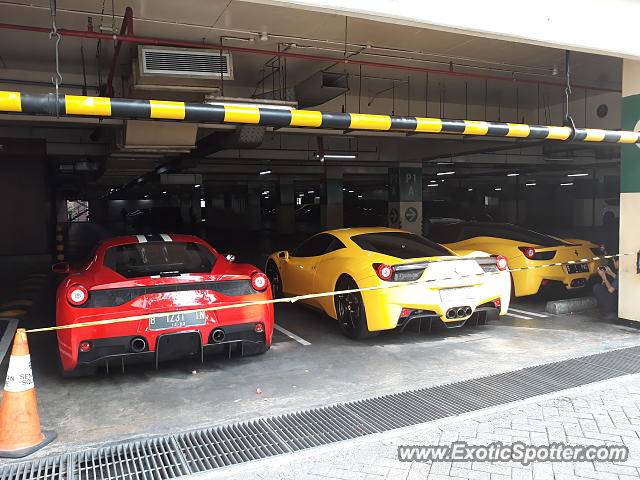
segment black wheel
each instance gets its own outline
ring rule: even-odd
[[[242,357],[257,355],[266,353],[270,349],[270,345],[266,345],[266,343],[255,343],[243,342],[242,349]]]
[[[335,305],[339,326],[344,335],[353,339],[360,339],[375,337],[380,332],[373,332],[369,331],[363,299],[360,292],[335,295]],[[351,277],[345,276],[337,281],[336,290],[344,290],[357,289],[358,287],[355,281]]]
[[[265,272],[270,282],[272,290],[272,298],[281,298],[283,295],[282,286],[282,282],[280,274],[278,268],[273,261],[269,261],[266,266]]]

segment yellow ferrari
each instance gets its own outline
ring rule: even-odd
[[[552,266],[512,272],[513,295],[517,297],[536,294],[541,287],[553,282],[564,285],[567,289],[574,289],[586,286],[590,277],[596,274],[598,266],[605,265],[606,261],[579,261],[583,259],[593,258],[601,255],[600,245],[577,239],[563,239],[540,233],[508,223],[472,222],[454,222],[454,223],[435,225],[430,234],[430,238],[443,244],[448,248],[459,253],[470,250],[482,251],[495,255],[501,255],[507,258],[510,269],[529,267],[539,267],[545,265],[573,261],[578,263]]]
[[[357,339],[373,336],[383,330],[398,328],[403,329],[416,319],[428,319],[441,322],[448,328],[463,326],[470,318],[480,324],[507,312],[510,299],[510,282],[506,259],[474,251],[465,256],[459,256],[442,246],[417,235],[401,230],[386,228],[347,228],[320,233],[304,241],[292,252],[282,251],[272,254],[267,261],[265,271],[270,280],[274,296],[290,296],[384,286],[396,287],[333,295],[309,299],[305,303],[322,311],[338,321],[341,330],[346,336]],[[422,279],[426,283],[406,283]]]

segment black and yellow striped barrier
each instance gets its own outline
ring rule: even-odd
[[[377,286],[308,294],[267,300],[232,303],[208,307],[182,310],[171,312],[162,312],[111,319],[93,321],[64,325],[30,329],[25,333],[36,333],[96,326],[144,320],[176,313],[186,314],[200,312],[207,312],[279,303],[293,303],[309,299],[363,292],[406,287],[410,285],[424,285],[436,282],[474,278],[533,269],[537,269],[610,259],[637,254],[638,253],[623,253],[556,263],[503,270],[503,271],[476,273],[459,275],[434,279],[420,279],[406,282],[386,283]],[[438,261],[450,261],[469,260],[469,257],[457,257]]]
[[[307,110],[286,110],[264,107],[241,106],[218,104],[214,105],[195,103],[66,95],[58,97],[58,105],[54,94],[33,94],[5,91],[0,91],[0,112],[55,116],[59,114],[66,116],[110,117],[126,119],[151,119],[206,123],[250,124],[277,127],[298,127],[355,130],[390,131],[418,133],[441,133],[501,137],[508,137],[570,141],[616,143],[640,143],[640,134],[636,132],[593,129],[572,128],[564,126],[545,126],[495,122],[365,114],[355,113],[330,113]]]

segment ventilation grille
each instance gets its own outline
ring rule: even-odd
[[[196,49],[181,49],[140,47],[140,54],[141,75],[155,75],[194,78],[205,78],[229,80],[233,80],[233,71],[230,54],[217,52],[208,52]]]

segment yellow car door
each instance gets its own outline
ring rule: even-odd
[[[302,295],[310,293],[314,293],[315,284],[314,283],[318,263],[327,250],[334,237],[328,234],[321,233],[308,239],[301,244],[291,253],[285,261],[286,268],[282,271],[283,279],[283,289],[285,293],[292,295]],[[312,304],[316,303],[313,299],[306,303]]]

